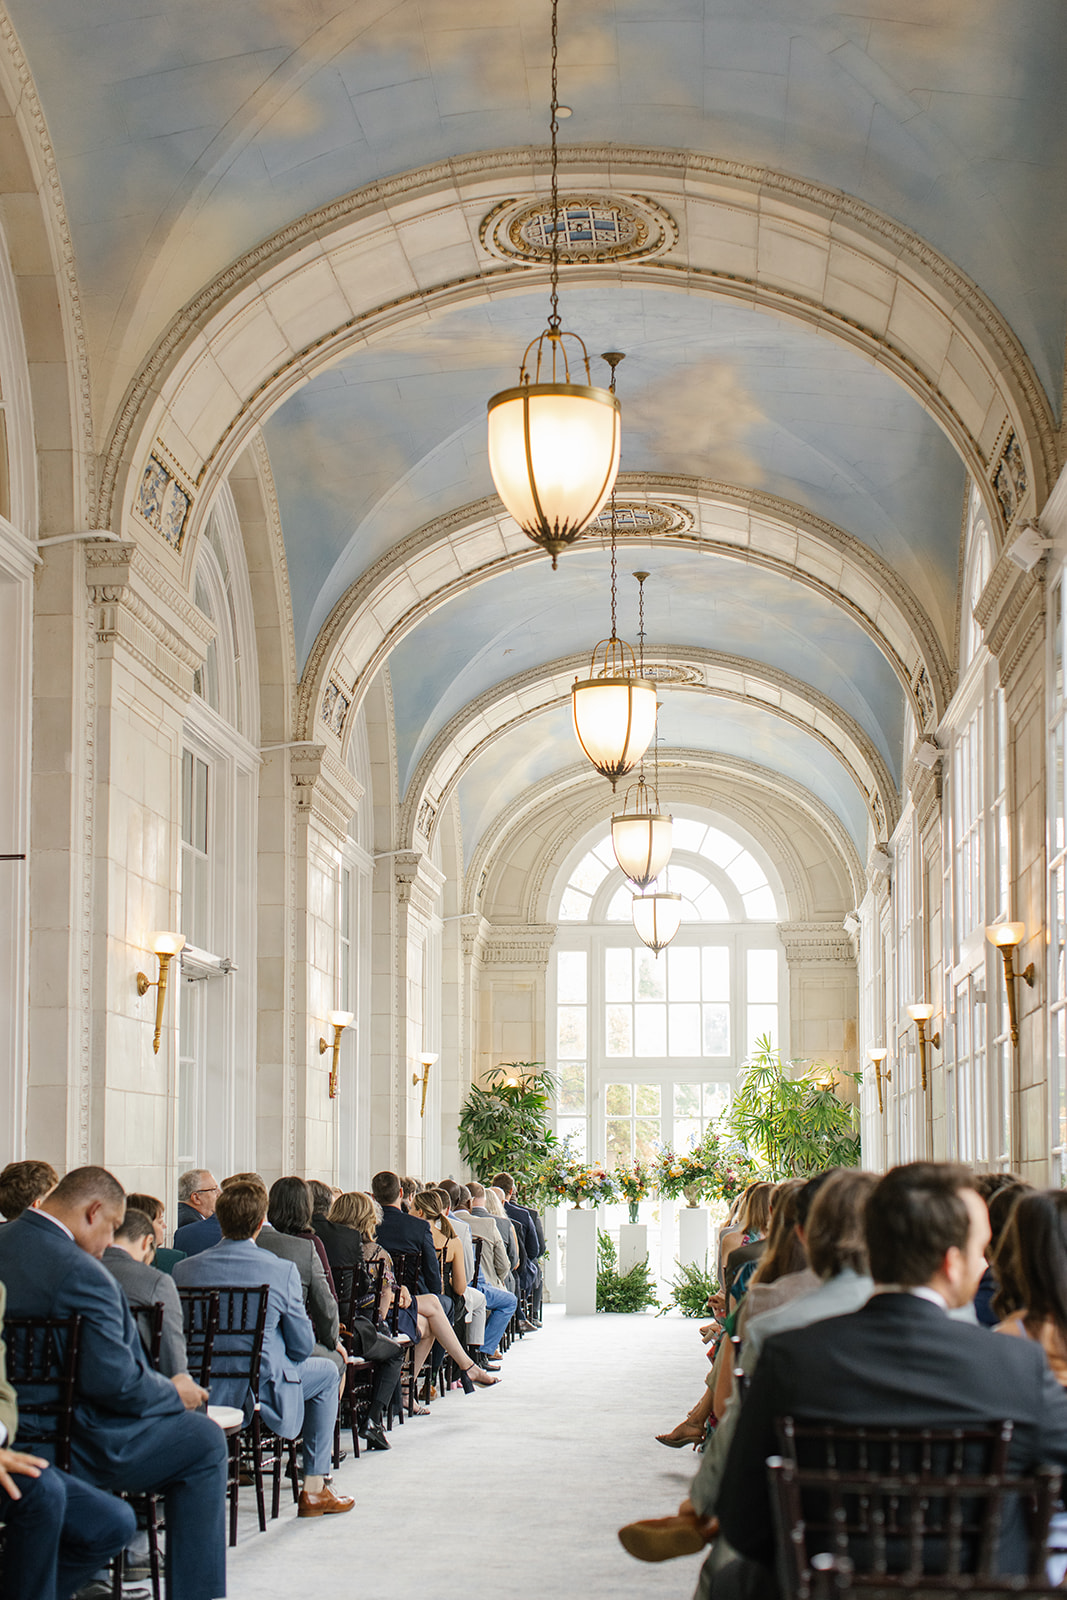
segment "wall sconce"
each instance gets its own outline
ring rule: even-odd
[[[413,1086],[422,1083],[422,1092],[420,1110],[420,1117],[424,1117],[430,1067],[438,1060],[438,1055],[434,1053],[425,1053],[419,1058],[422,1069],[421,1073],[414,1073],[412,1077]]]
[[[143,997],[151,987],[157,987],[157,997],[153,1052],[158,1053],[160,1049],[162,1021],[170,961],[183,950],[186,942],[184,934],[169,932],[156,932],[151,939],[151,946],[159,961],[159,976],[153,983],[144,972],[137,972],[136,983],[138,995]]]
[[[354,1021],[354,1013],[343,1011],[331,1011],[328,1015],[328,1020],[334,1031],[332,1050],[332,1061],[329,1082],[329,1098],[336,1098],[338,1090],[338,1070],[340,1042],[342,1031]],[[325,1038],[321,1037],[318,1042],[320,1055],[325,1054],[330,1047]]]
[[[1019,1042],[1016,989],[1014,979],[1019,976],[1031,989],[1035,981],[1035,967],[1033,962],[1016,974],[1013,962],[1014,951],[1022,942],[1025,935],[1025,925],[1020,922],[1008,922],[986,926],[986,939],[999,950],[1003,958],[1012,1045],[1017,1046]]]
[[[921,1076],[921,1087],[924,1092],[927,1087],[927,1045],[928,1041],[935,1049],[940,1049],[941,1042],[939,1031],[927,1036],[926,1025],[933,1016],[934,1008],[930,1003],[918,1003],[905,1007],[909,1016],[916,1024],[918,1029]]]
[[[888,1054],[887,1047],[881,1046],[868,1049],[867,1055],[874,1067],[879,1113],[884,1115],[883,1086],[883,1079],[886,1084],[892,1080],[892,1072],[883,1066]]]

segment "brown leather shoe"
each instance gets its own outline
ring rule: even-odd
[[[300,1518],[343,1513],[353,1510],[354,1498],[335,1495],[327,1485],[322,1490],[316,1493],[310,1493],[305,1490],[301,1492],[297,1514]]]
[[[703,1526],[695,1517],[676,1514],[665,1518],[643,1520],[625,1526],[619,1530],[618,1536],[626,1551],[637,1559],[648,1562],[658,1562],[700,1551],[712,1535],[712,1521]],[[713,1529],[717,1533],[717,1522]]]

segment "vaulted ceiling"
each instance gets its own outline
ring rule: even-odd
[[[961,530],[969,475],[978,479],[995,541],[1023,505],[1036,510],[1055,470],[1067,315],[1067,35],[1060,0],[615,0],[560,0],[563,191],[649,209],[664,232],[658,248],[565,267],[562,313],[594,351],[624,349],[621,503],[656,512],[626,531],[621,631],[635,633],[634,568],[648,569],[648,648],[655,661],[690,665],[663,697],[664,746],[754,763],[809,791],[863,856],[899,807],[906,710],[922,725],[942,709],[957,652]],[[400,796],[458,794],[466,858],[498,812],[574,767],[560,668],[606,633],[608,559],[602,533],[565,555],[554,574],[495,506],[486,455],[485,400],[510,382],[547,313],[543,264],[493,247],[493,208],[545,196],[549,0],[133,0],[6,0],[43,107],[71,229],[98,448],[118,438],[134,484],[140,465],[120,428],[141,403],[146,441],[164,428],[153,375],[184,362],[221,308],[269,306],[277,349],[258,331],[239,360],[217,336],[218,394],[196,388],[203,439],[169,399],[173,456],[205,485],[242,428],[261,426],[280,506],[298,662],[308,707],[329,676],[355,701],[378,671],[391,679]],[[1026,464],[1007,507],[993,489],[1013,434]]]

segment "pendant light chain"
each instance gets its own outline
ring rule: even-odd
[[[557,139],[558,129],[558,0],[552,0],[551,21],[551,109],[550,124],[551,146],[551,183],[552,237],[550,253],[551,273],[550,314],[548,326],[550,333],[558,334],[561,324],[558,308],[559,259],[559,208]]]

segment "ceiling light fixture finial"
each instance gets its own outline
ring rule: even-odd
[[[626,791],[621,812],[613,815],[611,821],[612,845],[617,862],[628,879],[640,890],[646,890],[668,864],[673,846],[673,818],[661,811],[658,790],[658,705],[654,737],[655,777],[650,787],[645,778],[643,756],[637,782]],[[634,572],[639,585],[639,676],[644,679],[644,584],[649,576],[649,572]]]
[[[575,541],[598,514],[614,484],[620,456],[620,407],[613,390],[592,386],[587,347],[578,335],[562,329],[558,303],[561,221],[558,179],[558,121],[567,111],[558,101],[558,0],[551,0],[551,172],[550,313],[545,331],[527,347],[521,362],[518,386],[496,393],[488,403],[489,464],[495,486],[508,512],[532,541],[549,552],[555,570],[560,551]],[[585,383],[572,383],[566,340],[576,341],[585,371]],[[531,378],[531,353],[536,349]]]

